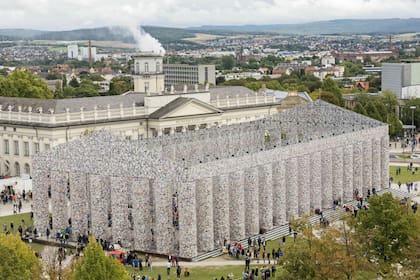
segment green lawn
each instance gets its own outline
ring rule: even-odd
[[[22,221],[22,219],[24,219],[26,226],[33,226],[33,220],[30,219],[30,213],[26,213],[22,214],[19,214],[7,216],[0,217],[0,232],[4,232],[3,229],[3,225],[5,224],[7,225],[7,229],[12,232],[18,232],[18,228],[20,224],[21,225],[23,226]],[[13,223],[14,225],[14,231],[11,231],[10,224]]]
[[[394,166],[390,166],[390,176],[393,177],[393,183],[397,183],[400,182],[403,184],[405,184],[407,182],[411,182],[420,181],[420,168],[413,176],[412,172],[407,170],[407,166]],[[396,169],[399,167],[401,168],[401,174],[397,176],[396,173]]]
[[[244,270],[244,265],[235,266],[229,265],[222,266],[194,267],[189,267],[187,265],[182,268],[182,279],[207,280],[212,280],[215,278],[220,279],[222,275],[226,280],[228,274],[232,273],[235,279],[242,279],[242,274]],[[139,271],[138,269],[134,270],[130,267],[127,268],[130,274],[135,273],[138,275],[146,275],[157,279],[158,274],[162,275],[162,279],[176,279],[176,268],[172,266],[169,277],[166,272],[166,267],[154,267],[152,272],[150,272],[146,269],[143,269],[143,271]],[[190,273],[190,277],[188,278],[184,277],[183,274],[186,266]],[[264,265],[251,265],[250,268],[252,269],[256,267],[260,269],[264,267]],[[280,273],[281,267],[276,265],[277,269],[276,275]]]

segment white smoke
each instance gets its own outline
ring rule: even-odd
[[[130,32],[134,39],[136,43],[136,48],[138,51],[145,52],[152,52],[163,55],[165,54],[165,49],[163,48],[161,43],[155,38],[140,27],[132,26],[127,26],[127,28]]]

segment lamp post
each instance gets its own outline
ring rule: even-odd
[[[415,143],[415,139],[414,124],[414,112],[416,108],[416,106],[410,106],[410,108],[412,112],[412,121],[411,136],[411,140],[412,152],[414,152]]]

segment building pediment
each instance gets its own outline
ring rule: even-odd
[[[174,118],[188,116],[204,115],[211,114],[215,114],[222,113],[223,111],[209,104],[194,98],[189,98],[179,97],[151,114],[149,117],[151,119],[159,119]]]

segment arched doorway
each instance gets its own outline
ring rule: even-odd
[[[30,175],[30,166],[27,162],[24,166],[24,173]]]
[[[20,164],[17,162],[15,162],[15,176],[19,176],[21,175]]]

